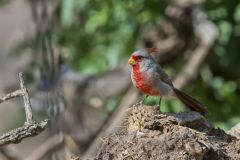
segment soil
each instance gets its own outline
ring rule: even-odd
[[[215,160],[225,160],[232,159],[236,160],[240,159],[240,141],[239,137],[225,133],[223,130],[213,128],[210,122],[209,122],[199,114],[195,112],[185,112],[176,114],[170,113],[159,113],[159,107],[144,106],[137,104],[127,110],[128,115],[126,122],[126,128],[120,132],[115,133],[105,139],[103,144],[98,153],[96,160],[166,160],[164,159],[173,160]]]

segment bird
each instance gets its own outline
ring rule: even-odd
[[[182,91],[174,87],[173,83],[169,77],[159,64],[155,61],[151,54],[152,53],[157,51],[157,48],[146,48],[144,49],[138,50],[132,53],[131,57],[129,58],[128,63],[131,67],[131,77],[133,85],[137,88],[137,90],[144,94],[146,96],[145,97],[142,102],[143,103],[145,99],[149,96],[155,96],[160,97],[159,106],[160,106],[162,96],[163,97],[176,97],[187,107],[191,110],[199,113],[203,116],[207,114],[207,110],[205,106],[200,102],[194,98],[188,95]]]

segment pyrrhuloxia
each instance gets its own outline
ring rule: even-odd
[[[189,108],[194,111],[198,112],[204,116],[207,112],[206,108],[198,101],[181,91],[175,88],[172,83],[168,76],[160,66],[153,58],[150,54],[152,52],[156,50],[153,48],[147,48],[149,49],[139,50],[134,52],[129,59],[128,62],[132,67],[131,73],[131,77],[133,84],[139,91],[148,96],[174,96],[176,97]]]

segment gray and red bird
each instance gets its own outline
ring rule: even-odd
[[[134,52],[129,59],[128,62],[132,67],[131,73],[131,77],[133,84],[139,91],[147,96],[160,96],[158,97],[167,96],[172,96],[176,97],[191,110],[198,112],[204,116],[207,112],[206,108],[198,101],[190,96],[181,91],[174,87],[174,86],[168,76],[161,67],[153,58],[150,53],[154,52],[157,50],[154,48],[146,48],[148,49],[139,50]]]

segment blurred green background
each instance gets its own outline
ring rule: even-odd
[[[240,66],[240,4],[240,0],[124,0],[10,0],[0,0],[0,89],[1,95],[11,92],[19,88],[17,76],[18,72],[24,72],[25,81],[30,94],[31,103],[34,110],[33,116],[36,121],[48,118],[52,119],[48,129],[37,137],[27,139],[17,145],[13,145],[22,157],[26,157],[49,137],[59,131],[79,142],[81,152],[85,151],[95,138],[95,134],[99,134],[101,127],[107,125],[106,120],[109,115],[116,119],[116,114],[111,114],[114,109],[120,105],[124,96],[131,91],[132,84],[126,83],[125,79],[130,79],[130,73],[126,74],[130,69],[127,62],[132,52],[146,46],[146,39],[161,42],[167,41],[172,38],[176,38],[175,46],[170,47],[170,52],[162,50],[163,55],[159,54],[158,60],[171,79],[176,79],[191,58],[202,43],[201,38],[196,32],[196,28],[207,36],[209,31],[204,28],[200,28],[196,22],[200,20],[210,22],[218,31],[218,37],[214,45],[210,44],[206,45],[207,55],[197,72],[197,76],[191,78],[183,88],[185,92],[202,102],[208,108],[209,114],[205,117],[216,126],[227,131],[236,124],[240,122]],[[24,110],[21,98],[3,103],[0,109],[0,132],[4,133],[23,124],[25,120]],[[160,109],[164,112],[179,112],[187,109],[179,100],[163,98]],[[153,105],[158,104],[159,98],[150,97],[146,100],[146,104]],[[182,8],[172,4],[176,2],[189,4],[189,8]],[[59,55],[63,56],[63,61],[67,66],[59,64]],[[112,126],[114,132],[123,126],[119,124]],[[195,12],[200,13],[200,18],[191,19],[192,14],[198,15]],[[49,63],[41,62],[44,58],[54,60]],[[105,82],[111,82],[114,92]],[[53,115],[48,112],[57,110],[58,114]],[[147,34],[152,31],[161,34],[149,35]],[[41,79],[41,74],[51,80]],[[53,59],[51,53],[58,54]],[[41,66],[44,73],[39,73]],[[183,17],[179,16],[184,9]],[[178,55],[171,57],[172,52]],[[47,14],[40,14],[46,10]],[[143,97],[140,93],[139,100]],[[45,42],[47,36],[49,41]],[[118,77],[120,81],[115,82]],[[190,13],[192,8],[194,13]],[[127,70],[123,66],[128,66]],[[117,71],[113,74],[112,70]],[[208,45],[212,47],[207,49]]]
[[[164,0],[106,0],[102,1],[98,0],[58,0],[56,3],[56,10],[54,10],[54,16],[53,20],[54,26],[52,30],[54,44],[60,47],[66,57],[68,65],[80,74],[89,75],[100,75],[122,63],[127,64],[127,59],[133,51],[138,49],[136,45],[143,27],[150,25],[155,25],[161,23],[164,19],[165,10],[170,1]],[[214,47],[210,51],[207,58],[201,66],[198,76],[193,83],[189,84],[183,88],[187,93],[192,95],[204,103],[209,108],[209,114],[207,118],[213,122],[215,126],[227,130],[240,121],[240,109],[239,105],[240,101],[240,69],[239,65],[240,59],[240,2],[237,0],[225,1],[227,0],[208,0],[203,3],[203,9],[207,16],[207,18],[217,26],[219,32],[219,36]],[[162,100],[162,110],[166,112],[168,111],[175,112],[182,111],[185,107],[177,100]],[[183,63],[177,59],[176,61],[164,64],[164,68],[172,78],[172,73],[178,73]],[[23,48],[27,46],[32,45],[29,41],[30,37],[24,37],[26,41],[14,50]],[[116,107],[116,100],[110,100],[106,108],[110,111]],[[158,102],[158,98],[149,98],[146,103],[154,105]],[[8,2],[9,1],[1,0],[0,4],[3,9]],[[1,45],[4,46],[4,40],[1,40]],[[2,56],[1,61],[5,61]],[[8,27],[1,27],[3,29]]]
[[[126,61],[129,56],[135,49],[139,31],[143,25],[157,23],[163,19],[164,14],[164,10],[169,1],[147,0],[140,0],[136,1],[132,0],[117,1],[111,0],[102,1],[94,0],[62,0],[58,13],[60,29],[54,34],[54,40],[65,49],[69,54],[69,65],[80,73],[89,74],[100,74],[116,66],[122,61]],[[239,65],[240,59],[240,2],[236,0],[229,1],[219,0],[209,0],[204,3],[204,8],[209,20],[213,22],[217,27],[219,31],[219,37],[214,47],[206,60],[200,69],[196,82],[192,83],[185,87],[186,92],[191,94],[203,102],[208,108],[210,113],[208,117],[216,126],[226,130],[238,122],[240,122],[240,109],[239,105],[240,101],[240,88],[239,83],[240,69]],[[182,110],[182,106],[179,101],[167,101],[163,100],[162,107],[163,111],[172,111],[174,112]],[[149,98],[147,102],[154,105],[157,101],[157,98]],[[163,66],[167,71],[171,72],[171,65]]]

